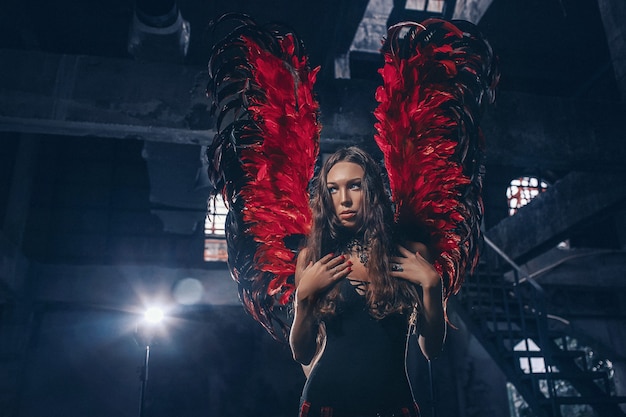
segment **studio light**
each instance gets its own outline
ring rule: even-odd
[[[157,324],[161,322],[163,320],[164,316],[164,311],[157,307],[152,307],[148,309],[147,309],[145,313],[144,314],[144,319],[149,323],[153,324]]]

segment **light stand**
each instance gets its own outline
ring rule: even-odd
[[[144,417],[145,403],[145,395],[147,387],[148,378],[150,345],[149,344],[145,346],[145,351],[144,364],[141,369],[140,376],[141,381],[140,398],[139,417]]]
[[[140,378],[141,382],[139,412],[139,417],[145,417],[145,400],[147,392],[147,388],[149,369],[150,347],[153,341],[158,325],[163,318],[163,311],[152,308],[147,310],[143,319],[137,325],[135,332],[135,339],[139,346],[145,347],[145,354],[143,360],[143,365],[140,369]]]

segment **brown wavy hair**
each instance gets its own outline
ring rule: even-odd
[[[384,185],[382,173],[378,164],[368,153],[355,146],[338,150],[328,158],[313,181],[311,205],[313,214],[312,229],[306,240],[306,263],[315,262],[327,254],[341,249],[341,242],[346,242],[351,237],[358,237],[368,244],[368,273],[370,281],[366,295],[368,306],[373,317],[382,318],[393,313],[406,313],[412,309],[414,304],[420,301],[414,284],[390,276],[389,250],[396,247],[393,232],[393,214],[390,200]],[[360,229],[354,232],[346,230],[340,223],[335,211],[331,197],[327,187],[327,177],[331,167],[340,162],[350,162],[358,165],[364,169],[364,177],[361,184],[362,188],[361,223]],[[317,301],[316,311],[319,317],[336,314],[337,303],[340,299],[339,286],[335,286]]]

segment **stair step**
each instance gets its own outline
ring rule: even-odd
[[[579,351],[569,350],[567,351],[561,350],[556,352],[552,352],[552,357],[558,357],[571,358],[573,359],[586,356],[586,352],[581,350]],[[541,351],[527,351],[517,350],[515,351],[508,352],[508,356],[525,357],[530,357],[545,358],[545,352]]]
[[[521,379],[539,379],[562,380],[576,380],[586,379],[591,381],[596,380],[604,379],[608,378],[607,372],[597,371],[585,371],[581,370],[580,372],[562,372],[542,373],[538,372],[532,373],[525,373]]]
[[[490,329],[485,329],[489,331],[488,332],[487,337],[491,339],[518,340],[531,339],[535,340],[539,338],[538,333],[535,329],[527,329],[524,331],[521,329],[501,329],[497,331],[494,331]]]
[[[511,314],[521,315],[519,304],[506,303],[496,300],[492,301],[479,303],[480,302],[462,303],[460,304],[469,312],[473,314],[489,315],[493,313],[504,315],[507,311]],[[527,309],[523,309],[523,314],[529,317],[534,317],[534,313]]]
[[[496,293],[500,294],[505,293],[509,293],[513,292],[513,287],[499,283],[493,284],[480,284],[468,285],[467,286],[465,282],[459,293],[460,294],[466,294],[470,293],[475,294],[483,294]]]
[[[472,310],[471,313],[474,316],[478,318],[482,321],[497,322],[505,323],[510,321],[514,323],[518,323],[522,321],[522,320],[526,321],[535,322],[542,318],[531,313],[527,313],[521,314],[516,311],[512,312],[496,311],[486,312],[481,312],[478,310]]]
[[[626,396],[595,396],[591,397],[587,396],[586,397],[580,396],[572,396],[570,397],[552,397],[551,399],[547,399],[546,403],[552,400],[559,404],[565,405],[586,404],[621,404],[626,403]]]
[[[488,337],[492,338],[497,337],[508,339],[519,339],[530,338],[537,342],[539,339],[538,330],[536,326],[534,326],[532,321],[526,322],[525,330],[521,328],[521,323],[513,322],[511,324],[513,328],[506,327],[506,322],[499,322],[499,327],[494,330],[493,322],[491,324],[488,320],[484,319],[480,324],[483,329],[488,331]],[[553,340],[563,335],[563,331],[554,329],[548,329],[546,336]]]
[[[490,294],[486,295],[482,294],[480,296],[471,294],[457,299],[462,306],[471,306],[475,305],[486,306],[492,305],[503,308],[507,306],[511,309],[520,309],[520,300],[511,295],[504,296],[501,294]],[[522,300],[522,304],[526,310],[530,304],[529,300]]]

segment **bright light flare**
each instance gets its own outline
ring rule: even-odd
[[[147,322],[154,324],[156,324],[162,321],[164,317],[164,312],[160,308],[154,307],[152,307],[145,311],[144,317]]]

